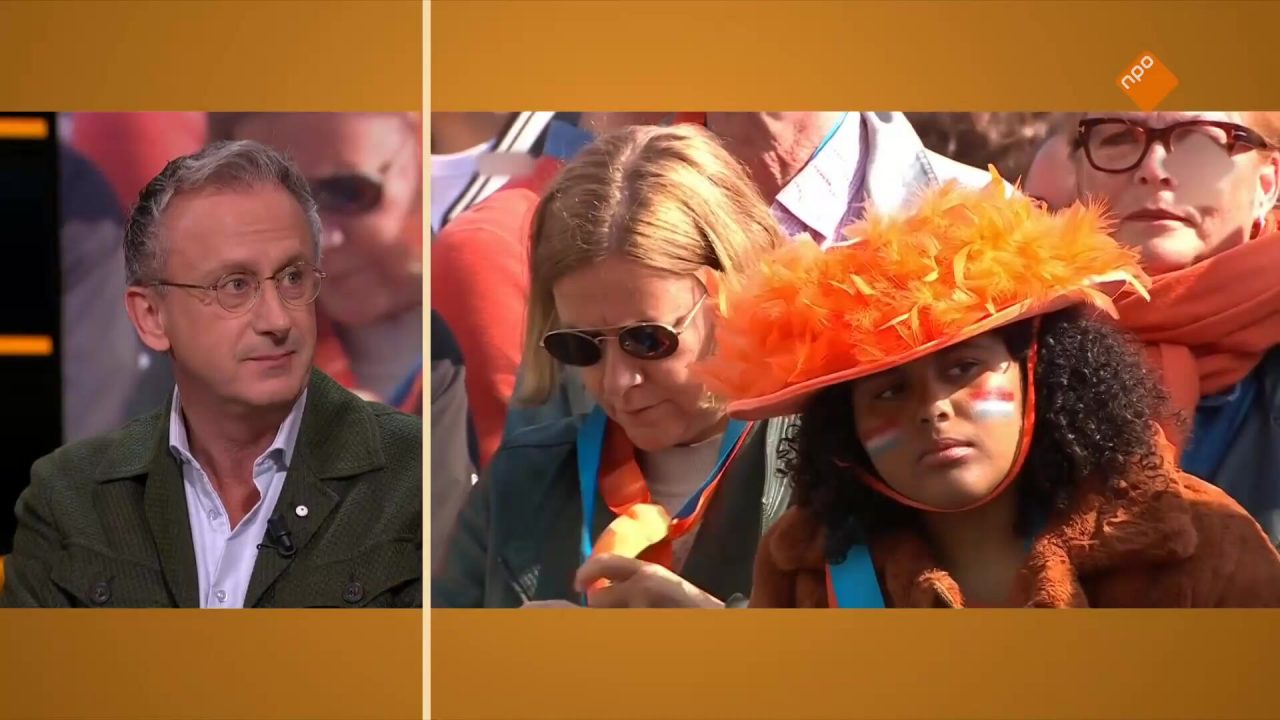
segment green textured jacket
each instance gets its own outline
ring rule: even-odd
[[[31,484],[18,499],[14,552],[5,561],[5,581],[0,607],[199,607],[197,571],[180,464],[169,450],[168,425],[170,403],[165,408],[135,420],[118,431],[64,446],[33,464]],[[245,600],[244,607],[422,607],[422,420],[360,399],[318,371],[313,371],[294,454],[276,508],[309,507],[305,519],[288,512],[288,527],[297,553],[288,559],[271,550],[259,553]]]

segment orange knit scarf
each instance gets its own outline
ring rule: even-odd
[[[1136,297],[1127,297],[1117,302],[1121,325],[1145,344],[1149,358],[1159,371],[1175,408],[1189,420],[1201,398],[1227,390],[1251,372],[1270,349],[1280,344],[1280,233],[1271,225],[1263,236],[1189,267],[1153,278],[1150,303]]]

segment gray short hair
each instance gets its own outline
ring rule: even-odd
[[[305,179],[290,159],[269,147],[253,141],[221,141],[212,143],[195,153],[174,159],[145,186],[132,210],[125,229],[124,248],[127,282],[131,285],[139,285],[158,280],[163,263],[163,249],[159,236],[159,222],[169,203],[179,194],[205,189],[236,189],[268,184],[278,185],[288,191],[298,203],[306,216],[310,227],[316,261],[320,258],[321,223],[316,204]]]

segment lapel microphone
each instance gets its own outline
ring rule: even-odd
[[[290,558],[296,554],[296,549],[292,542],[290,534],[282,514],[277,513],[268,520],[263,543],[257,546],[259,550],[272,548],[283,558]]]

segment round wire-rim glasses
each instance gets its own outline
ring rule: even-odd
[[[276,285],[277,293],[283,303],[296,308],[301,308],[313,303],[318,296],[322,281],[328,274],[309,263],[301,262],[289,265],[270,277],[260,278],[253,273],[238,271],[225,274],[212,284],[205,285],[164,281],[154,281],[147,284],[151,287],[173,287],[204,291],[213,293],[219,305],[228,312],[237,314],[249,311],[259,299],[264,282],[269,281]]]

